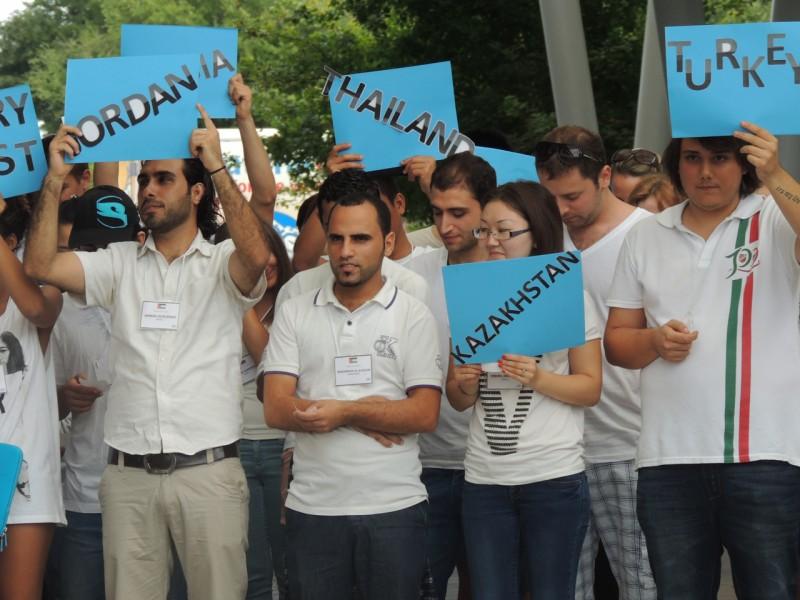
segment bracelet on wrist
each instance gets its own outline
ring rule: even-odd
[[[223,165],[219,168],[213,171],[211,171],[210,170],[209,175],[212,176],[215,174],[226,170],[227,167]]]

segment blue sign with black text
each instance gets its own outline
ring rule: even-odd
[[[469,364],[498,361],[505,353],[535,356],[548,352],[582,345],[585,340],[582,264],[580,252],[573,251],[522,258],[443,266],[444,285],[451,333],[452,355],[456,364]]]
[[[121,56],[135,56],[177,54],[196,54],[195,58],[190,68],[200,87],[200,102],[212,118],[233,118],[235,114],[235,107],[230,100],[227,89],[229,80],[236,73],[238,58],[238,30],[234,28],[222,28],[170,25],[122,24],[121,29]]]
[[[521,180],[539,182],[534,156],[509,151],[479,146],[475,146],[474,154],[486,160],[495,170],[498,186],[510,182]]]
[[[199,97],[199,81],[190,68],[195,55],[150,56],[85,59],[72,59],[68,61],[65,107],[65,122],[79,128],[82,134],[79,140],[82,149],[75,162],[89,162],[152,159],[185,158],[190,156],[189,139],[200,115],[196,107]]]
[[[458,126],[451,68],[449,61],[424,65],[345,75],[325,66],[328,75],[323,91],[330,101],[336,143],[351,143],[352,147],[349,152],[364,155],[363,165],[366,172],[400,167],[400,160],[416,155],[428,155],[440,159],[459,151],[472,151],[475,145],[458,130]]]
[[[800,115],[796,108],[800,100],[800,22],[771,22],[728,25],[666,27],[666,69],[672,131],[673,137],[729,136],[745,120],[766,128],[774,134],[800,134]]]
[[[0,90],[0,192],[5,198],[39,190],[47,171],[47,166],[31,91],[27,83]]]

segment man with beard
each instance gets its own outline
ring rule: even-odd
[[[351,600],[354,586],[362,599],[408,600],[417,597],[425,565],[426,490],[421,480],[417,433],[436,429],[443,377],[434,319],[424,304],[405,292],[381,272],[382,260],[394,250],[390,211],[374,189],[342,196],[332,207],[326,224],[327,244],[333,277],[320,287],[285,301],[276,316],[260,371],[264,373],[264,412],[269,426],[296,432],[293,475],[287,502],[287,562],[292,596],[312,600]]]
[[[105,440],[111,449],[99,492],[102,513],[106,595],[110,600],[132,598],[160,600],[166,597],[172,563],[170,545],[173,541],[187,580],[189,597],[203,599],[244,598],[247,584],[246,565],[248,493],[236,443],[241,433],[241,410],[239,402],[242,317],[265,292],[264,270],[269,256],[260,223],[224,167],[217,129],[200,106],[206,129],[195,129],[189,141],[192,159],[146,161],[139,176],[138,204],[141,218],[151,234],[144,245],[124,241],[95,252],[57,252],[58,200],[64,178],[71,168],[64,160],[78,155],[80,130],[64,125],[51,143],[49,171],[33,219],[25,261],[26,271],[36,279],[49,282],[72,294],[80,304],[105,308],[110,312],[112,383],[107,395]],[[221,200],[232,240],[215,246],[206,241],[216,227],[215,186]],[[120,216],[113,206],[97,207],[111,227]]]

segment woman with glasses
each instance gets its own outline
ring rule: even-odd
[[[495,364],[455,366],[451,359],[446,392],[453,407],[462,411],[474,406],[467,447],[463,499],[464,532],[475,600],[518,597],[523,588],[538,600],[573,597],[579,556],[589,517],[589,497],[582,455],[583,409],[598,402],[601,386],[601,359],[598,320],[586,302],[586,342],[579,346],[536,357],[508,354]],[[490,260],[503,260],[557,252],[563,249],[563,228],[554,197],[540,184],[529,182],[514,182],[497,188],[484,208],[476,237],[486,246]],[[475,282],[483,286],[492,282]]]

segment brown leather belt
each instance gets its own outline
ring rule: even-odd
[[[210,449],[213,460],[209,460],[209,450],[203,450],[191,455],[176,453],[162,453],[139,455],[125,453],[112,448],[109,454],[109,464],[118,464],[121,454],[124,466],[128,467],[145,469],[148,473],[157,474],[170,474],[176,469],[207,464],[211,462],[239,456],[238,443],[234,443]]]

